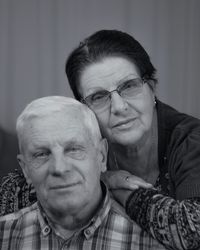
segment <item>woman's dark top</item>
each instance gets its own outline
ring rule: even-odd
[[[146,189],[140,188],[132,193],[129,198],[126,205],[126,210],[129,216],[143,228],[149,232],[169,249],[200,249],[200,120],[185,114],[179,112],[167,105],[157,100],[158,128],[158,144],[159,166],[160,174],[155,186],[156,189]]]

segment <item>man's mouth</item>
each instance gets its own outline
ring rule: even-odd
[[[78,185],[78,182],[72,182],[74,183],[62,184],[55,185],[51,187],[50,188],[50,189],[55,190],[62,190],[70,188],[75,186]]]

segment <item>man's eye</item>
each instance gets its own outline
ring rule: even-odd
[[[81,149],[77,147],[73,147],[69,150],[72,152],[76,152],[80,150]]]
[[[47,151],[42,152],[44,151],[40,152],[37,152],[33,154],[33,157],[36,158],[44,158],[48,156],[49,154],[49,152]]]
[[[70,147],[72,148],[68,149],[69,154],[70,152],[73,153],[78,153],[83,151],[81,147]]]
[[[66,155],[72,158],[77,159],[83,159],[83,158],[85,154],[85,150],[81,147],[72,147],[70,148],[69,148],[65,150]]]

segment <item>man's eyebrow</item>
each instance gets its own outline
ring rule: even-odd
[[[46,146],[34,146],[30,148],[29,151],[29,155],[33,155],[35,152],[40,151],[45,151],[49,150],[47,151],[51,150]]]
[[[48,143],[44,142],[36,143],[37,142],[32,142],[30,148],[33,149],[37,149],[35,148],[39,149],[46,148],[48,147]]]
[[[75,145],[83,145],[84,143],[84,141],[78,140],[77,140],[76,136],[75,138],[73,138],[68,141],[63,143],[63,144],[65,147],[69,147]]]

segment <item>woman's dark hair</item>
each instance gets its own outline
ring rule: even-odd
[[[111,56],[119,56],[127,59],[135,64],[138,68],[140,72],[142,78],[146,79],[149,83],[150,87],[152,87],[151,84],[152,81],[147,80],[153,80],[154,84],[158,83],[155,77],[156,70],[152,64],[149,56],[145,50],[138,41],[128,34],[120,31],[114,30],[100,30],[87,38],[75,49],[72,52],[69,56],[66,63],[65,69],[68,79],[71,88],[76,99],[80,100],[81,98],[78,88],[81,74],[87,66],[93,63],[98,62],[102,59]]]

